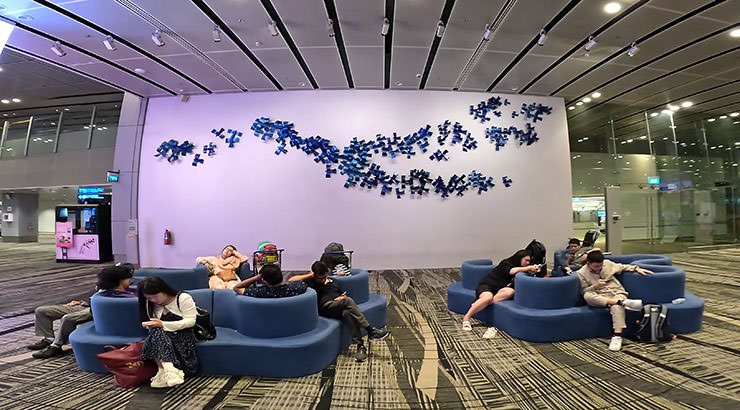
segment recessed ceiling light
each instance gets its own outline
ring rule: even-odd
[[[587,103],[591,101],[591,98],[587,97],[586,97],[581,100],[586,103]]]
[[[136,68],[135,67],[134,72],[141,74],[147,73],[146,72],[146,70],[142,68]]]
[[[584,102],[580,101],[575,104],[578,106],[580,106],[584,104],[582,103]]]
[[[21,99],[17,98],[12,98],[12,102],[16,103],[20,103],[21,101]]]
[[[713,122],[717,119],[713,118],[711,118],[706,121],[710,122]]]
[[[0,68],[0,72],[4,71],[3,70],[1,66]]]
[[[664,109],[666,110],[662,110],[661,113],[665,114],[669,114],[670,115],[674,112],[669,109]]]
[[[655,117],[659,115],[659,113],[655,112],[654,112],[650,114],[651,117]]]
[[[570,106],[569,108],[568,106],[568,110],[573,110],[577,107],[574,106]]]
[[[736,112],[734,112],[729,115],[732,117],[738,117],[736,116],[740,115],[740,113]]]
[[[70,111],[70,109],[68,108],[64,108],[64,111]]]
[[[667,107],[668,109],[672,111],[676,111],[680,109],[678,106],[673,105],[669,104]]]
[[[685,108],[691,107],[694,104],[690,101],[686,101],[681,103],[681,106]]]
[[[730,36],[735,37],[740,37],[740,29],[735,29],[730,32]]]
[[[10,100],[5,99],[1,99],[3,100],[0,100],[1,103],[5,104],[9,104],[10,102]]]
[[[262,44],[263,43],[259,41],[255,41],[255,45],[256,47],[260,47]]]
[[[21,15],[17,17],[18,20],[28,22],[33,20],[33,17],[29,15]]]
[[[306,83],[304,82],[300,82],[299,85],[300,86],[302,87],[306,85]]]
[[[593,98],[597,98],[601,97],[602,94],[599,92],[595,92],[590,96]]]
[[[403,83],[399,81],[395,83],[397,86],[402,86],[403,84]]]
[[[726,119],[728,117],[725,115],[723,115],[718,118],[722,119]]]
[[[616,13],[620,11],[622,7],[620,3],[614,2],[609,2],[611,3],[607,3],[604,7],[604,11],[610,14],[612,14]]]

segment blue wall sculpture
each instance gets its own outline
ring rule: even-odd
[[[277,143],[275,156],[287,155],[290,149],[302,151],[323,167],[325,178],[331,178],[339,174],[344,176],[344,188],[378,189],[381,196],[393,194],[399,199],[406,195],[413,196],[423,196],[433,193],[443,198],[463,196],[468,190],[475,191],[480,195],[495,187],[494,178],[474,170],[467,174],[454,174],[448,178],[436,175],[424,169],[413,169],[407,174],[389,173],[373,160],[375,156],[393,159],[401,158],[412,159],[418,152],[425,153],[431,149],[430,140],[433,136],[432,126],[428,124],[405,136],[400,136],[394,132],[391,137],[378,134],[371,140],[353,138],[347,146],[340,148],[321,136],[301,137],[292,122],[274,121],[266,117],[260,117],[253,122],[250,128],[254,136],[265,142],[273,140]],[[498,152],[506,146],[510,138],[522,145],[530,146],[540,140],[533,124],[552,114],[552,108],[538,103],[522,104],[520,109],[511,111],[511,119],[521,116],[527,120],[523,129],[514,126],[504,127],[493,125],[485,129],[485,136]],[[449,141],[450,149],[459,143],[463,153],[479,148],[477,139],[458,122],[447,120],[436,126],[438,147],[428,158],[432,161],[449,161],[450,150],[442,148]],[[482,123],[492,121],[492,116],[499,118],[503,117],[502,108],[510,105],[508,99],[496,96],[469,106],[469,114]],[[157,149],[156,157],[167,158],[168,163],[174,163],[181,157],[192,153],[195,146],[186,140],[181,144],[176,140],[163,141]],[[210,132],[232,149],[242,140],[243,133],[237,129],[215,128]],[[203,155],[214,156],[217,145],[211,142],[203,146]],[[196,153],[191,165],[197,167],[205,162],[201,155]],[[508,188],[514,182],[507,176],[502,176],[502,184]]]

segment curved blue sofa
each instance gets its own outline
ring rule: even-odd
[[[473,317],[505,331],[513,337],[532,342],[554,342],[586,338],[610,336],[612,331],[611,317],[607,308],[588,307],[580,294],[580,281],[577,275],[548,278],[538,278],[519,274],[515,275],[515,299],[496,303]],[[653,271],[653,275],[643,276],[634,272],[623,272],[619,279],[632,298],[642,299],[646,303],[660,303],[668,306],[668,318],[671,331],[675,333],[691,333],[700,330],[704,306],[703,300],[685,290],[685,272],[673,266],[670,258],[659,255],[636,254],[632,255],[611,255],[606,258],[619,263],[635,264]],[[475,287],[486,270],[490,271],[494,266],[488,259],[462,263],[462,280],[447,286],[448,308],[453,312],[465,314],[475,299]],[[639,312],[627,311],[627,334],[635,330]],[[670,303],[676,298],[685,298],[684,302],[678,304]]]
[[[164,280],[175,289],[180,291],[196,289],[209,289],[208,274],[208,270],[206,266],[202,264],[198,264],[192,269],[182,269],[148,268],[135,270],[132,282],[134,285],[139,282],[148,277],[158,276]],[[239,266],[238,275],[243,280],[248,278],[254,275],[248,262],[244,262]]]
[[[272,377],[299,377],[315,373],[326,368],[349,343],[349,332],[340,320],[324,318],[318,315],[316,293],[310,287],[305,294],[285,298],[263,299],[238,295],[230,290],[197,289],[188,291],[198,306],[208,310],[217,329],[217,337],[213,340],[198,343],[197,348],[202,374],[215,374]],[[91,304],[94,321],[79,326],[69,337],[79,367],[86,371],[102,373],[108,372],[94,355],[105,351],[105,345],[119,345],[143,339],[147,334],[140,324],[137,299],[111,298],[95,295]],[[348,295],[354,298],[374,328],[386,325],[386,301],[384,297],[369,293],[368,272],[357,270],[348,280],[353,281],[353,286],[347,286]]]

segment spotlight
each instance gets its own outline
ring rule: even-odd
[[[216,26],[213,27],[212,33],[213,41],[216,42],[221,42],[221,33],[218,27]]]
[[[610,14],[612,14],[616,13],[621,10],[622,7],[621,4],[614,2],[610,2],[604,6],[604,11]]]
[[[545,42],[547,36],[547,32],[543,29],[541,29],[537,43],[539,46],[543,46]]]
[[[157,29],[152,33],[151,38],[152,40],[156,46],[161,47],[165,45],[165,43],[162,39],[161,34],[159,29]]]
[[[108,50],[111,51],[115,51],[118,49],[117,48],[113,39],[112,36],[108,35],[103,42],[103,43]]]
[[[597,98],[601,97],[602,94],[599,92],[595,92],[590,96],[593,98]]]
[[[326,28],[327,28],[329,38],[330,37],[334,37],[335,35],[334,27],[334,23],[332,19],[328,19]]]
[[[390,26],[390,22],[388,18],[384,18],[384,20],[381,29],[381,34],[382,36],[386,36],[388,34]]]
[[[61,45],[62,44],[58,41],[54,43],[54,44],[51,48],[51,49],[58,57],[62,57],[66,55],[66,52],[62,49]]]
[[[490,25],[486,24],[484,33],[483,38],[484,41],[489,41],[491,33]]]
[[[587,42],[584,46],[584,50],[588,52],[589,51],[595,46],[599,43],[598,42],[594,40],[593,36],[590,36]]]
[[[634,57],[638,52],[640,50],[636,43],[637,42],[633,42],[630,47],[631,48],[627,51],[627,55],[630,57]]]
[[[436,36],[440,38],[443,36],[445,30],[445,26],[443,22],[440,20],[437,25],[436,32]]]
[[[684,101],[686,102],[682,102],[681,105],[682,107],[687,108],[691,107],[693,104],[693,103],[689,101]]]
[[[275,21],[273,20],[271,20],[268,24],[268,29],[269,31],[272,36],[276,36],[279,34],[277,26]]]

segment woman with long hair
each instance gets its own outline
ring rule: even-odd
[[[183,383],[185,375],[194,375],[198,370],[199,366],[196,351],[196,340],[192,330],[196,320],[196,305],[189,293],[180,293],[175,290],[159,277],[149,277],[138,284],[139,309],[143,327],[150,329],[145,341],[140,360],[156,360],[160,371],[151,379],[151,387],[155,388],[170,387]]]
[[[514,296],[514,276],[520,272],[530,271],[534,272],[540,269],[535,265],[530,265],[531,259],[531,255],[529,251],[523,249],[518,251],[510,257],[503,260],[490,272],[482,279],[476,288],[476,300],[462,319],[462,329],[468,331],[472,330],[470,320],[473,315],[481,311],[491,304],[510,299]]]
[[[213,275],[209,277],[209,287],[212,289],[233,289],[235,285],[239,283],[240,279],[237,273],[240,265],[248,260],[248,257],[238,252],[235,246],[231,245],[226,245],[219,256],[203,257],[196,258],[196,263],[203,263]]]

